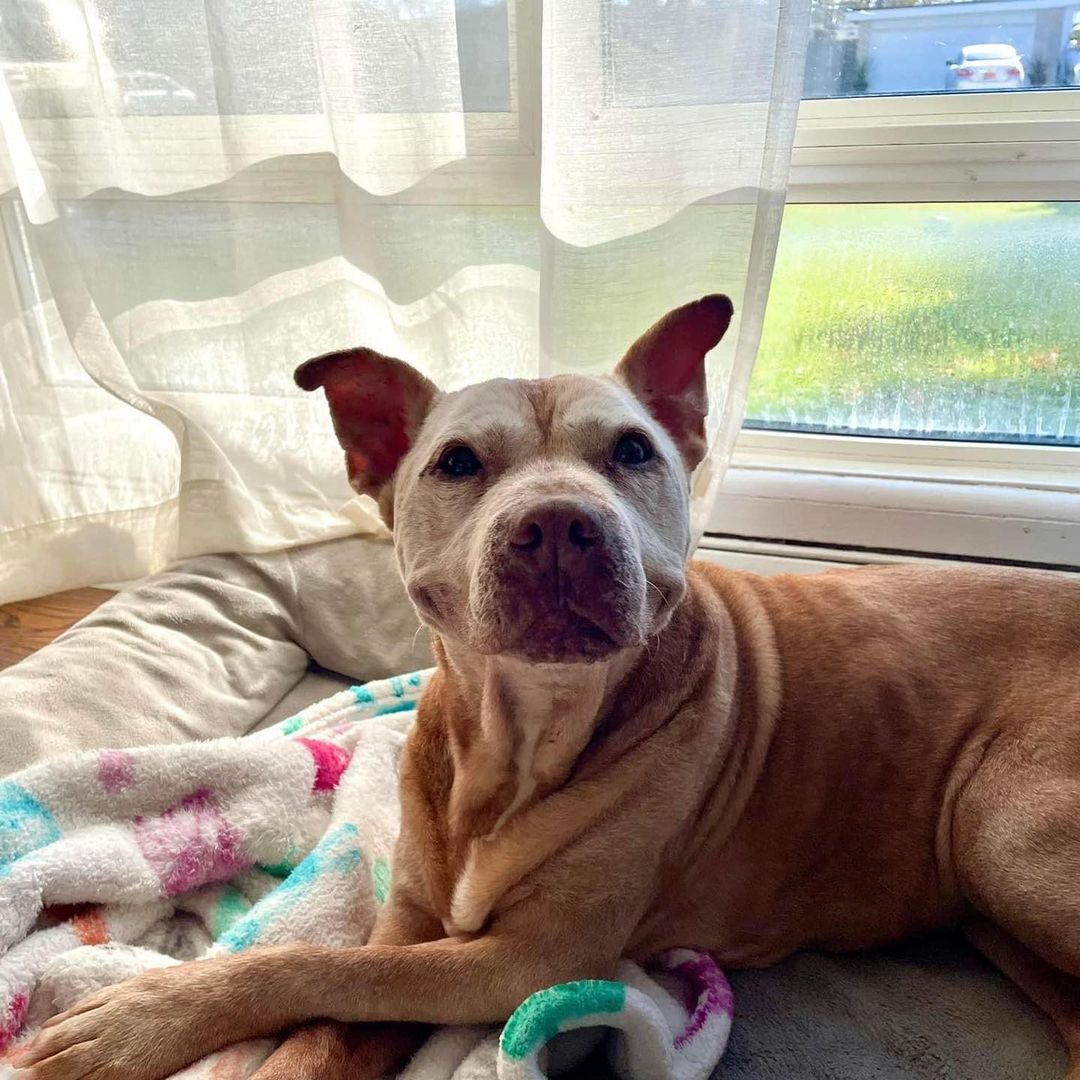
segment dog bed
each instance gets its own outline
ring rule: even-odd
[[[373,538],[359,536],[262,556],[211,556],[195,559],[122,592],[48,647],[0,675],[0,713],[6,723],[0,746],[0,769],[6,774],[70,752],[241,735],[273,723],[353,681],[369,681],[428,666],[431,652],[400,586],[389,546]],[[731,973],[736,1017],[726,1051],[714,1074],[718,1080],[841,1078],[851,1080],[903,1080],[928,1077],[980,1080],[1059,1080],[1066,1068],[1066,1054],[1050,1022],[1002,977],[953,934],[884,951],[848,956],[802,953],[768,970]],[[579,1074],[600,1076],[596,1063]]]

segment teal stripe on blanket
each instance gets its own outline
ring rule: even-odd
[[[522,1060],[551,1039],[567,1026],[569,1021],[620,1013],[625,1007],[626,986],[621,983],[604,980],[581,980],[557,985],[533,994],[517,1008],[504,1026],[500,1039],[500,1049],[505,1056],[514,1060]]]
[[[286,879],[295,869],[299,862],[297,849],[295,845],[290,845],[283,859],[273,864],[257,864],[257,869],[280,879]]]
[[[379,716],[410,711],[415,711],[417,706],[415,701],[403,700],[401,701],[393,701],[377,707],[375,716]]]
[[[234,924],[251,910],[252,904],[239,890],[232,886],[227,886],[222,889],[221,894],[211,916],[210,925],[211,936],[215,941],[229,931]]]
[[[347,821],[326,834],[311,853],[297,865],[281,884],[251,908],[249,912],[236,920],[218,940],[218,944],[235,953],[255,945],[269,925],[283,917],[287,911],[303,899],[318,877],[331,873],[346,875],[352,873],[358,866],[363,856],[355,841],[359,834],[357,826]]]
[[[388,703],[396,702],[404,712],[405,707],[414,707],[432,673],[432,668],[386,679],[355,686],[349,688],[357,705],[363,709],[375,706],[377,716],[388,710]]]
[[[27,854],[58,840],[61,834],[59,827],[49,810],[24,788],[10,781],[2,781],[0,785],[0,868],[4,867]]]
[[[387,859],[380,857],[375,859],[371,869],[374,895],[377,904],[384,904],[389,895],[391,886],[391,868]]]

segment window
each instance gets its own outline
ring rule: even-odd
[[[805,96],[812,98],[856,95],[1034,88],[1076,85],[1080,53],[1080,4],[1051,0],[833,0],[816,0],[813,9],[813,28],[807,61]]]
[[[748,394],[748,421],[710,527],[719,536],[1053,563],[1080,564],[1080,0],[814,0],[806,70],[772,73],[804,84],[784,224],[759,360]],[[103,1],[93,9],[72,0],[8,0],[0,23],[0,63],[22,114],[39,117],[37,136],[68,127],[45,156],[61,178],[61,198],[100,193],[69,208],[65,229],[107,231],[117,239],[113,266],[123,266],[124,216],[152,219],[155,229],[188,214],[212,247],[216,221],[249,220],[254,237],[269,217],[290,231],[290,244],[258,250],[275,266],[316,262],[325,236],[335,226],[333,186],[341,181],[328,152],[311,67],[299,60],[280,81],[243,78],[283,38],[301,59],[310,20],[297,21],[294,4],[212,6],[217,19],[257,18],[243,33],[208,22],[210,8],[196,0]],[[361,50],[337,41],[342,66],[328,83],[365,102],[363,130],[355,131],[346,108],[337,117],[370,153],[403,112],[421,113],[450,162],[400,199],[431,201],[427,212],[468,241],[485,223],[475,205],[502,220],[534,204],[541,78],[531,41],[536,42],[542,6],[517,0],[458,0],[440,57],[460,70],[464,124],[420,73],[438,70],[431,57],[414,54],[440,35],[410,33],[443,7],[427,0],[349,0],[356,40],[379,32],[419,74],[384,88],[366,78]],[[756,0],[600,0],[595,25],[573,27],[600,76],[587,86],[589,126],[617,125],[628,156],[636,152],[635,133],[662,124],[669,104],[734,115],[757,106],[750,88],[772,67],[769,38],[753,32]],[[685,229],[745,230],[737,208],[710,199],[716,160],[725,161],[725,181],[750,191],[763,183],[753,154],[743,155],[737,122],[727,141],[688,146],[704,201],[680,217]],[[101,149],[101,128],[85,110],[85,74],[72,35],[85,34],[86,11],[106,14],[115,32],[99,38],[111,64],[100,92],[115,93],[125,114],[123,183]],[[560,251],[553,271],[603,281],[604,248]],[[363,201],[373,228],[395,235],[399,188]],[[158,191],[162,146],[178,147],[176,193]],[[229,79],[215,79],[210,46],[243,48]],[[213,280],[215,269],[198,251],[174,251],[190,261],[192,290]],[[124,19],[146,27],[132,36],[158,52],[125,53]],[[157,155],[152,173],[140,174],[141,153]],[[117,275],[130,295],[149,283]],[[580,343],[589,333],[587,313],[572,330]],[[378,247],[351,255],[362,270]],[[540,253],[515,254],[512,261],[540,263]],[[155,365],[153,341],[137,363]]]
[[[745,428],[710,523],[714,546],[820,556],[826,548],[876,560],[897,553],[1080,567],[1080,304],[1080,89],[1080,5],[1043,0],[969,0],[917,3],[892,0],[816,0],[788,198],[759,356],[749,389]]]
[[[603,0],[605,104],[615,108],[659,108],[672,105],[709,105],[719,102],[754,101],[757,90],[754,78],[746,78],[747,72],[769,69],[773,59],[773,40],[769,32],[755,32],[754,7],[753,0],[704,0],[692,4],[668,3],[663,0]]]
[[[261,4],[206,5],[196,0],[146,0],[135,5],[111,1],[88,6],[73,0],[5,0],[0,18],[0,72],[36,152],[56,174],[60,198],[80,198],[89,193],[117,187],[141,195],[165,195],[178,186],[191,190],[219,184],[253,165],[293,156],[306,145],[311,155],[332,150],[347,160],[354,146],[372,158],[381,181],[366,184],[372,191],[407,186],[411,161],[424,151],[436,160],[484,156],[531,155],[537,78],[528,59],[521,63],[519,24],[539,16],[513,0],[454,0],[453,12],[430,0],[343,0],[326,12],[277,0]],[[285,166],[288,201],[319,200],[332,175],[329,166],[316,172],[308,164]],[[403,113],[422,134],[414,151],[403,151],[397,137]],[[268,183],[255,178],[251,185],[258,198],[283,196],[280,174]],[[379,40],[384,59],[378,71],[364,63],[365,48]],[[107,142],[121,137],[100,121],[106,116],[122,116],[122,154]],[[385,77],[386,56],[393,56],[393,78]],[[183,180],[162,189],[166,173]],[[287,54],[295,60],[283,68],[276,58]],[[342,6],[351,20],[345,33]]]
[[[310,14],[305,7],[284,3],[213,8],[158,0],[135,4],[107,4],[84,13],[74,0],[6,0],[0,24],[0,60],[23,117],[73,117],[85,113],[87,89],[100,79],[105,93],[119,91],[126,111],[151,115],[226,114],[306,115],[322,109]],[[380,40],[384,49],[398,50],[393,69],[410,74],[395,79],[393,90],[366,78],[361,56],[355,56],[350,73],[361,112],[438,112],[463,106],[466,112],[506,112],[511,110],[510,36],[507,0],[455,0],[454,18],[444,33],[431,31],[430,23],[445,18],[443,5],[417,0],[352,0],[350,7],[356,41]],[[461,100],[444,101],[445,81],[432,80],[431,71],[449,58],[427,53],[450,37],[455,38]],[[103,47],[104,61],[100,70],[85,61],[87,19]],[[215,48],[245,53],[227,56],[228,79],[216,78]],[[285,53],[295,60],[286,71],[276,60]]]
[[[856,434],[1080,445],[1080,210],[1079,203],[965,203],[796,205],[788,210],[778,256],[769,311],[748,404],[746,425],[757,429],[849,432]]]

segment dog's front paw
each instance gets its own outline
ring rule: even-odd
[[[36,1038],[8,1058],[20,1080],[158,1080],[226,1045],[248,1037],[273,1021],[261,1014],[249,991],[250,982],[233,960],[210,960],[147,972],[85,998],[69,1010],[48,1021]]]

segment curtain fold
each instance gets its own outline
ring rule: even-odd
[[[610,370],[632,338],[664,311],[706,291],[732,294],[738,321],[709,360],[712,450],[694,485],[699,525],[737,432],[763,316],[781,213],[808,27],[808,0],[552,0],[335,0],[95,0],[6,0],[0,26],[0,364],[0,602],[150,572],[177,558],[213,550],[262,551],[354,531],[372,520],[350,496],[322,401],[291,386],[294,366],[317,353],[362,343],[408,360],[448,389],[491,376]]]

